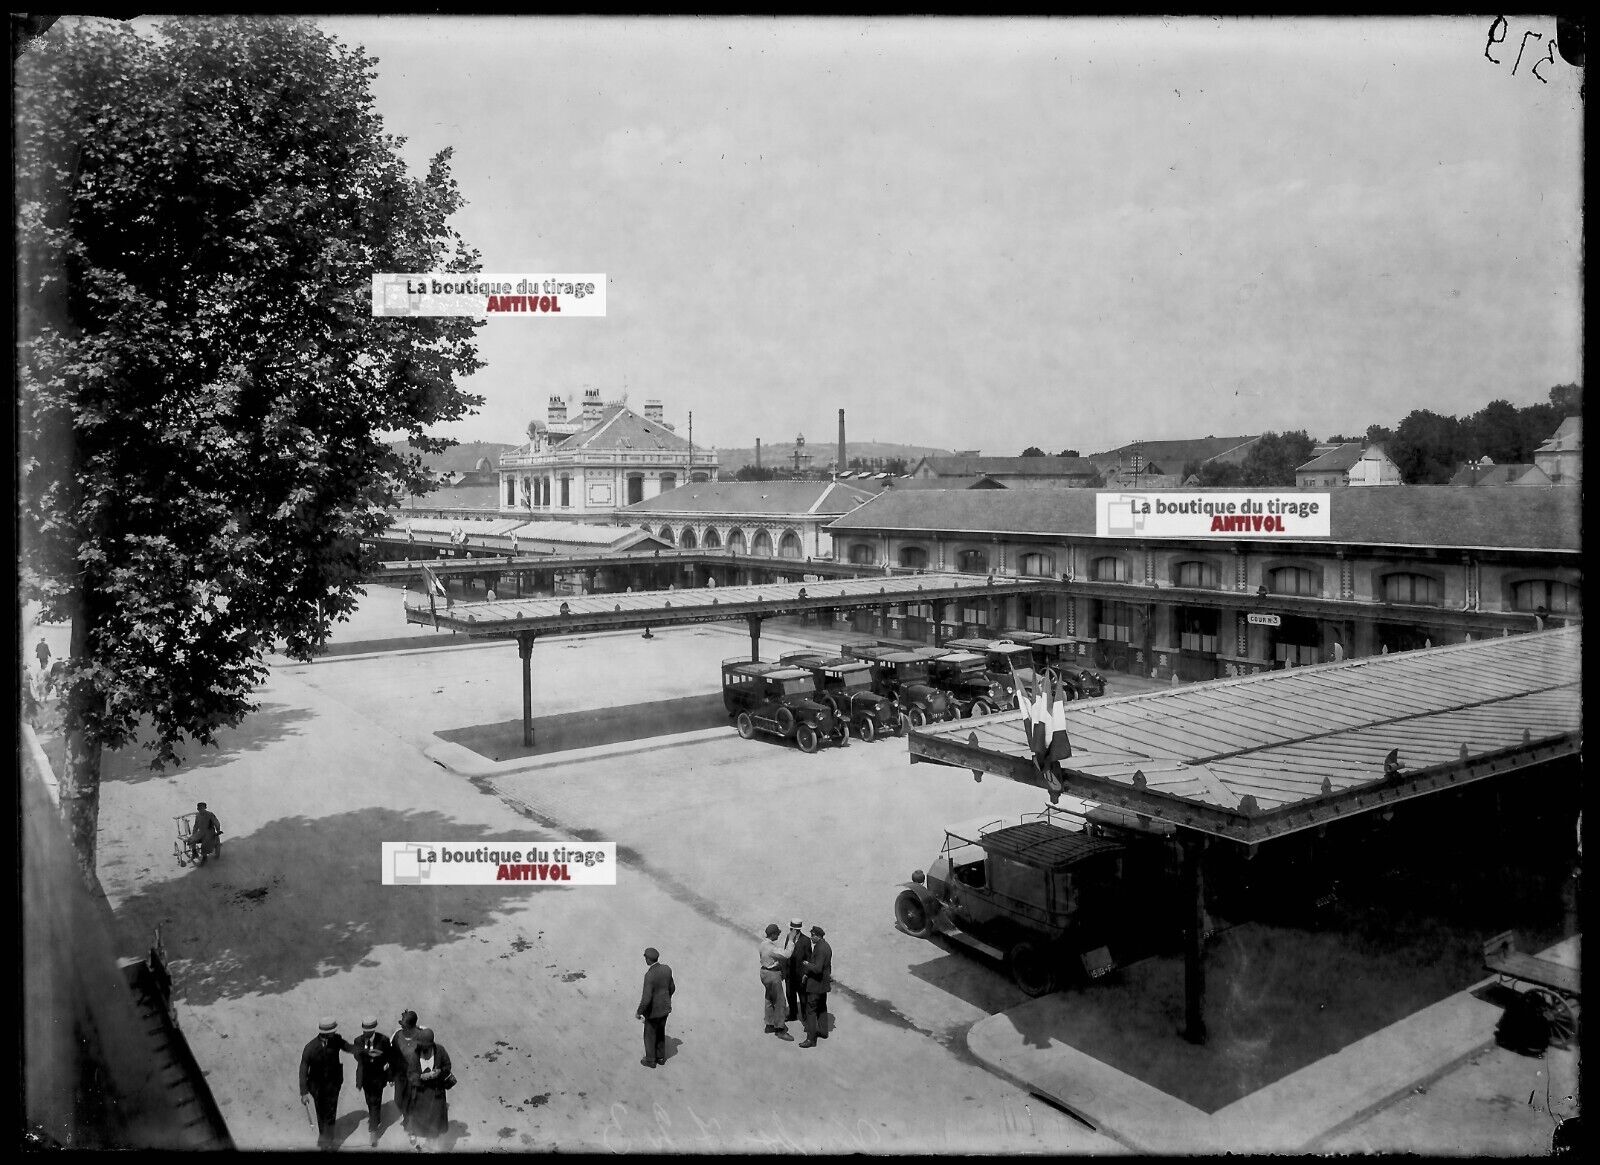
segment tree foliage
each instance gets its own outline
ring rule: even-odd
[[[1044,451],[1036,446],[1029,446],[1018,455],[1024,457],[1044,457],[1048,456]]]
[[[174,760],[185,737],[204,743],[248,714],[275,641],[293,658],[309,658],[356,601],[364,564],[358,540],[386,526],[385,508],[432,483],[417,454],[395,451],[380,437],[402,432],[427,453],[450,445],[423,432],[464,415],[482,401],[456,388],[456,379],[479,368],[470,320],[371,318],[370,275],[383,271],[476,270],[477,256],[446,223],[462,202],[442,153],[421,180],[410,175],[372,105],[372,59],[300,21],[186,20],[165,23],[153,37],[99,21],[62,21],[17,63],[14,154],[18,186],[22,590],[49,622],[72,622],[72,654],[60,668],[68,751],[62,802],[80,859],[92,871],[100,749],[126,745],[147,718],[157,765]]]

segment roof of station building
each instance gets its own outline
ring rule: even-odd
[[[619,510],[619,519],[635,516],[684,513],[735,516],[799,515],[810,514],[829,516],[847,513],[877,495],[879,491],[841,482],[813,480],[777,480],[744,482],[691,482]]]
[[[1391,486],[1318,490],[1282,487],[1270,492],[1288,495],[1323,493],[1330,498],[1331,538],[1308,541],[1359,545],[1580,551],[1580,490],[1565,489],[1470,490],[1443,486]],[[828,525],[836,535],[853,531],[1097,538],[1095,490],[918,491],[889,490]],[[1185,490],[1164,491],[1142,490],[1146,495],[1167,492],[1183,496],[1223,491]],[[1294,540],[1280,538],[1275,544],[1294,544]]]
[[[646,418],[621,405],[614,405],[604,408],[594,424],[560,442],[556,447],[563,452],[580,450],[689,451],[689,442],[661,424]],[[697,459],[703,455],[709,460],[714,458],[714,450],[703,448],[697,450]]]

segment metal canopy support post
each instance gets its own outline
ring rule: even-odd
[[[532,719],[532,698],[531,653],[536,634],[528,632],[521,632],[516,635],[521,662],[523,705],[523,747],[532,747],[534,743],[534,733]]]
[[[1202,855],[1207,840],[1204,834],[1180,828],[1178,832],[1183,852],[1183,884],[1185,899],[1184,953],[1185,971],[1185,1019],[1184,1038],[1193,1044],[1204,1045],[1207,1037],[1204,1015],[1205,977],[1203,944],[1206,920],[1204,906]]]
[[[932,604],[932,611],[934,619],[934,633],[933,646],[942,647],[944,640],[944,625],[948,604],[942,600],[935,600]]]
[[[750,634],[751,646],[751,661],[757,663],[760,659],[759,649],[761,626],[763,616],[751,613],[746,616]]]

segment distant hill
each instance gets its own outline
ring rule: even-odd
[[[500,455],[518,446],[510,443],[498,442],[462,442],[439,454],[420,453],[426,466],[435,473],[454,472],[465,473],[478,469],[480,461],[487,461],[489,470],[495,469]],[[421,453],[410,447],[408,440],[402,439],[388,443],[392,447],[404,452]]]
[[[846,441],[847,460],[859,458],[866,460],[899,458],[905,460],[908,470],[923,456],[952,456],[951,450],[941,448],[881,442]],[[756,464],[756,451],[753,446],[745,448],[716,449],[722,477],[730,477],[742,467]],[[763,443],[761,449],[761,465],[765,468],[792,467],[795,445],[790,441],[776,444]],[[811,455],[811,468],[822,469],[830,467],[837,457],[837,440],[828,442],[807,442],[802,451]]]

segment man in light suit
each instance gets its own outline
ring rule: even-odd
[[[831,976],[832,953],[830,944],[825,939],[825,930],[814,924],[811,928],[811,956],[801,967],[804,976],[802,1018],[806,1038],[799,1046],[803,1048],[815,1047],[819,1038],[826,1039],[828,1034],[823,1028],[827,1005],[827,998],[832,985]]]
[[[654,947],[645,949],[643,956],[647,966],[640,1003],[635,1014],[644,1021],[644,1058],[640,1061],[644,1066],[652,1068],[665,1065],[667,1052],[665,1024],[671,1009],[671,997],[676,990],[670,966],[659,962],[659,953]]]

